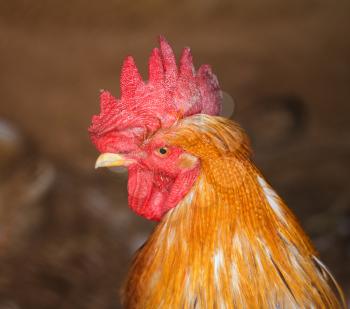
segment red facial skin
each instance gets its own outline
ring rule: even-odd
[[[150,142],[137,151],[124,155],[135,160],[134,164],[129,165],[128,169],[129,173],[128,186],[128,199],[130,208],[139,215],[151,220],[159,221],[167,211],[176,206],[190,190],[194,183],[199,173],[199,164],[197,161],[192,167],[181,167],[182,156],[186,153],[180,148],[171,146],[167,146],[164,142],[159,140]],[[167,152],[164,154],[160,154],[160,148],[165,148]]]
[[[119,153],[137,162],[129,166],[129,181],[128,186],[130,207],[138,214],[152,220],[160,220],[167,211],[177,205],[180,201],[190,190],[199,172],[199,163],[194,160],[190,167],[181,167],[189,164],[180,165],[181,157],[184,153],[180,148],[168,147],[169,152],[167,156],[156,155],[156,149],[166,144],[157,137],[157,143],[153,138],[159,130],[168,129],[181,119],[197,114],[218,115],[221,108],[222,94],[216,77],[212,72],[210,66],[202,65],[197,71],[194,67],[189,47],[184,49],[177,66],[174,53],[164,37],[159,37],[159,48],[154,48],[149,59],[149,78],[147,82],[143,80],[132,57],[127,57],[123,63],[120,82],[121,97],[117,99],[107,91],[102,91],[100,95],[101,112],[93,117],[89,132],[92,141],[100,153]],[[144,140],[151,136],[153,140],[145,144]]]

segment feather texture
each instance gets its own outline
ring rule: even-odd
[[[134,261],[124,292],[124,300],[126,308],[339,308],[343,307],[341,291],[330,274],[319,260],[318,255],[291,212],[267,183],[249,158],[249,147],[247,138],[238,126],[225,118],[202,115],[196,115],[179,121],[173,128],[157,132],[170,143],[181,147],[201,160],[200,174],[192,189],[177,207],[167,213],[145,245],[139,251]]]

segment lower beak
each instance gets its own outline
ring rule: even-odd
[[[95,166],[96,169],[100,167],[108,167],[123,166],[127,166],[135,162],[134,160],[127,158],[124,156],[120,154],[110,153],[104,153],[100,155],[96,161]]]

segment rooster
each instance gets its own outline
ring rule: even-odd
[[[149,81],[143,81],[132,57],[126,57],[121,74],[121,99],[116,99],[107,91],[101,91],[101,113],[93,117],[89,132],[92,141],[101,154],[96,161],[96,167],[125,166],[128,170],[128,200],[130,208],[139,215],[159,222],[153,233],[134,258],[123,293],[124,308],[343,308],[345,303],[341,289],[327,268],[320,260],[316,251],[291,212],[251,161],[249,141],[243,130],[235,122],[219,116],[222,97],[217,79],[208,65],[202,65],[198,70],[194,69],[190,48],[184,48],[178,68],[172,49],[164,37],[159,37],[159,48],[154,48],[149,59]]]

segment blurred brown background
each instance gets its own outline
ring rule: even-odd
[[[226,115],[231,116],[230,95],[235,99],[235,109],[232,118],[240,122],[251,136],[257,163],[277,190],[295,212],[314,241],[323,259],[339,280],[349,296],[350,280],[350,121],[350,69],[350,4],[348,0],[326,1],[318,0],[216,1],[212,0],[164,1],[45,1],[12,0],[0,2],[0,288],[0,308],[120,308],[117,291],[126,272],[132,253],[143,243],[153,225],[135,215],[127,208],[126,174],[93,169],[97,153],[88,138],[87,130],[92,114],[99,112],[98,92],[100,88],[108,89],[117,95],[119,91],[119,73],[122,60],[128,54],[134,55],[141,70],[145,74],[148,57],[158,34],[165,34],[178,56],[184,46],[191,46],[196,64],[211,63],[226,94]]]

